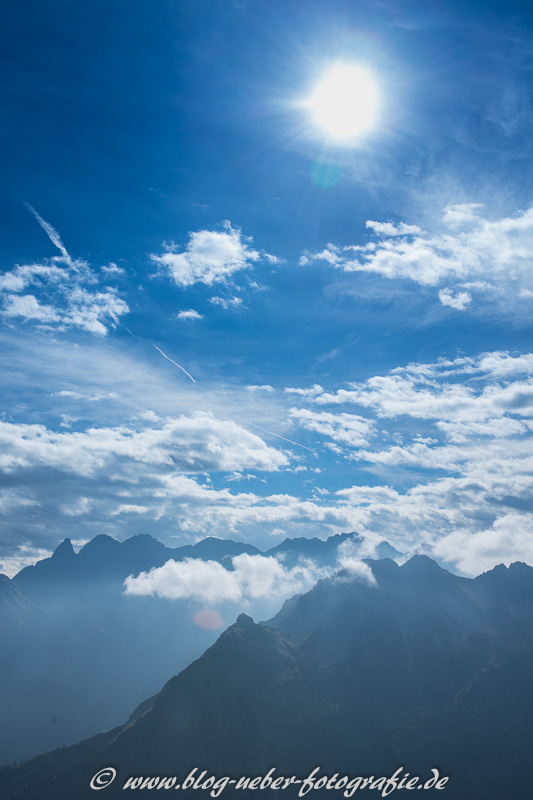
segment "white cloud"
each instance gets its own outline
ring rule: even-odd
[[[198,412],[187,416],[166,419],[160,427],[140,427],[90,428],[82,432],[55,432],[37,424],[30,425],[0,422],[0,468],[8,472],[40,466],[45,466],[84,476],[94,476],[107,470],[119,460],[156,466],[169,470],[181,469],[185,472],[213,470],[228,471],[247,469],[276,470],[289,463],[284,453],[266,445],[261,438],[229,420],[220,420],[207,412]]]
[[[443,217],[443,221],[448,227],[455,228],[459,228],[467,224],[472,224],[478,222],[479,218],[479,210],[483,208],[483,204],[479,203],[468,203],[466,204],[454,204],[448,205],[445,209]]]
[[[492,568],[495,564],[502,563],[507,566],[519,560],[533,565],[533,539],[531,535],[531,517],[514,512],[496,519],[491,527],[476,532],[465,530],[456,531],[440,539],[433,548],[435,555],[455,564],[465,574],[474,576]]]
[[[270,393],[274,392],[274,388],[268,384],[261,385],[247,385],[247,390],[253,393],[258,392],[265,392]]]
[[[448,287],[441,287],[440,300],[444,304],[463,311],[470,303],[473,296],[465,288],[481,293],[485,298],[502,299],[502,288],[505,296],[524,297],[524,293],[533,290],[533,281],[531,268],[533,247],[533,207],[514,216],[494,220],[480,215],[481,204],[450,205],[444,211],[442,228],[435,231],[423,231],[418,226],[399,223],[367,221],[367,225],[380,239],[366,244],[341,247],[329,243],[323,251],[312,254],[306,251],[304,258],[306,263],[311,259],[325,261],[336,268],[349,272],[365,271],[377,273],[388,278],[409,279],[424,286],[437,287],[446,281]],[[495,289],[489,297],[486,292],[490,288]]]
[[[57,231],[40,217],[34,209],[27,205],[61,254],[42,264],[18,265],[0,277],[0,313],[9,318],[15,318],[60,330],[76,327],[101,336],[106,334],[110,325],[116,325],[120,317],[129,311],[127,304],[119,297],[115,289],[107,287],[95,291],[85,288],[98,283],[98,279],[84,260],[72,260],[62,243]],[[25,292],[31,286],[33,293]]]
[[[177,315],[177,319],[182,320],[199,320],[203,318],[203,315],[192,309],[184,310],[180,311]]]
[[[346,413],[334,414],[326,412],[314,412],[310,410],[293,408],[289,411],[291,418],[307,430],[314,431],[330,437],[334,442],[346,444],[352,447],[362,447],[368,445],[372,434],[374,425],[372,421],[360,416]]]
[[[418,226],[414,225],[409,225],[402,222],[397,225],[390,222],[380,222],[369,220],[366,223],[366,227],[383,236],[392,237],[411,235],[418,234],[422,232]]]
[[[434,419],[440,421],[479,421],[509,413],[520,416],[528,416],[533,408],[533,379],[519,375],[530,375],[532,367],[532,356],[528,354],[515,358],[503,353],[496,352],[475,358],[460,359],[429,364],[411,365],[393,370],[387,375],[373,377],[363,383],[352,383],[349,388],[315,395],[313,401],[319,405],[334,404],[355,404],[372,410],[381,418],[391,418],[405,415],[419,419]],[[466,384],[464,378],[474,378]],[[458,381],[458,376],[463,376],[463,382]]]
[[[232,559],[233,570],[227,569],[217,562],[189,559],[179,562],[171,560],[161,567],[129,577],[125,580],[125,593],[132,595],[155,595],[171,599],[190,598],[203,603],[243,602],[275,598],[282,600],[308,590],[320,579],[332,575],[334,570],[318,567],[313,561],[303,560],[293,567],[285,567],[277,558],[258,555],[241,554]],[[351,578],[375,584],[375,579],[369,567],[353,557],[343,557],[339,565],[349,573]]]
[[[218,296],[214,296],[208,299],[212,304],[217,305],[221,307],[225,310],[232,308],[236,308],[241,307],[243,303],[242,298],[235,296],[229,298],[225,298]]]
[[[191,598],[203,603],[215,604],[226,602],[237,602],[275,598],[283,599],[310,589],[319,578],[327,576],[328,572],[307,561],[288,569],[275,558],[256,555],[241,554],[232,559],[232,570],[226,568],[217,562],[189,559],[179,562],[171,560],[161,567],[142,573],[136,577],[130,576],[125,580],[125,593],[132,595],[155,595],[172,599]]]
[[[287,387],[283,390],[288,394],[294,394],[306,398],[308,397],[311,398],[321,395],[324,391],[323,387],[318,384],[314,384],[312,387],[306,388],[301,388]]]
[[[4,297],[4,303],[2,313],[8,317],[20,317],[26,321],[31,320],[35,320],[45,322],[54,322],[60,320],[60,316],[50,305],[41,305],[34,295],[25,295],[21,296],[15,295],[9,295]]]
[[[71,390],[62,390],[57,392],[52,393],[51,396],[54,397],[70,398],[76,400],[85,400],[91,402],[98,402],[102,400],[109,399],[114,400],[118,399],[118,394],[114,392],[103,393],[99,394],[87,395]]]
[[[264,258],[270,261],[276,258],[251,248],[252,238],[243,236],[239,228],[233,228],[229,222],[224,222],[225,231],[215,231],[203,230],[190,233],[186,249],[182,252],[176,252],[174,246],[161,255],[152,254],[149,258],[173,279],[176,284],[182,287],[189,287],[198,282],[210,285],[225,280],[238,271],[248,268],[254,263]]]
[[[109,264],[101,267],[101,271],[108,275],[121,275],[125,274],[125,270],[117,265],[116,263],[110,262]]]
[[[451,289],[446,288],[439,291],[439,299],[442,305],[451,307],[457,310],[464,310],[469,306],[472,301],[472,297],[468,292],[462,291],[454,293]]]

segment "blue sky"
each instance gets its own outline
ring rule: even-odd
[[[249,541],[266,550],[288,536],[320,536],[355,529],[368,540],[368,552],[383,537],[407,553],[421,548],[468,575],[517,558],[532,563],[531,514],[533,203],[530,182],[533,64],[532,15],[526,4],[460,2],[263,2],[256,0],[173,2],[8,2],[2,4],[2,164],[3,252],[0,291],[3,414],[0,420],[0,567],[9,574],[49,552],[67,535],[79,545],[101,532],[123,539],[142,531],[174,546],[211,535]],[[362,135],[341,143],[314,122],[305,101],[333,64],[363,65],[379,87],[378,114]]]

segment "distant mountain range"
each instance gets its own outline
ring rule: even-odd
[[[318,765],[324,774],[391,776],[399,767],[426,780],[434,767],[450,779],[442,796],[454,800],[530,800],[530,770],[533,735],[533,568],[521,563],[498,567],[472,580],[452,575],[425,556],[415,556],[400,567],[389,559],[368,561],[376,583],[345,572],[321,581],[310,591],[288,602],[269,623],[257,625],[243,613],[203,655],[166,684],[158,694],[140,706],[125,725],[77,745],[41,756],[19,767],[5,768],[0,774],[0,794],[8,800],[62,800],[95,797],[89,785],[92,776],[104,767],[113,766],[118,772],[116,781],[104,791],[106,799],[123,795],[122,785],[129,776],[177,775],[182,780],[194,766],[220,776],[263,775],[275,765],[278,774],[304,777]],[[343,793],[323,790],[306,796],[341,798]]]
[[[170,558],[180,562],[187,558],[218,561],[231,570],[231,559],[238,554],[273,555],[291,567],[301,558],[311,558],[321,567],[335,564],[339,544],[348,541],[356,548],[362,543],[357,535],[348,533],[326,539],[289,539],[264,554],[252,545],[209,537],[196,544],[170,549],[148,535],[135,536],[121,543],[106,535],[98,535],[76,554],[69,539],[62,542],[52,556],[20,571],[12,580],[2,575],[0,581],[0,764],[31,757],[42,751],[69,744],[123,722],[137,703],[158,691],[161,685],[200,655],[215,640],[217,633],[194,624],[193,616],[199,605],[187,600],[171,601],[154,597],[125,596],[122,589],[126,577],[164,565]],[[239,605],[227,605],[224,612],[229,622],[240,612]],[[385,542],[378,546],[381,555],[401,555]],[[260,612],[257,603],[250,612]]]

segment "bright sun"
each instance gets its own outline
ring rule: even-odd
[[[365,68],[345,63],[336,63],[318,83],[305,105],[310,111],[314,120],[331,138],[341,141],[351,140],[366,131],[375,119],[378,99],[378,92],[376,84],[372,76]]]

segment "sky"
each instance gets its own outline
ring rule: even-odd
[[[533,432],[533,197],[529,170],[532,154],[533,11],[524,3],[404,0],[226,0],[48,0],[4,1],[0,13],[3,65],[0,80],[3,250],[0,279],[0,351],[3,401],[0,422],[0,569],[8,575],[50,553],[67,536],[79,547],[101,532],[121,540],[144,532],[175,548],[210,535],[252,543],[264,551],[290,537],[357,531],[365,540],[368,554],[384,538],[404,553],[425,552],[466,576],[519,559],[533,564],[532,512]],[[368,76],[375,90],[373,116],[366,96],[340,86],[341,111],[367,123],[363,129],[341,137],[332,106],[317,106],[317,86],[340,67]]]

